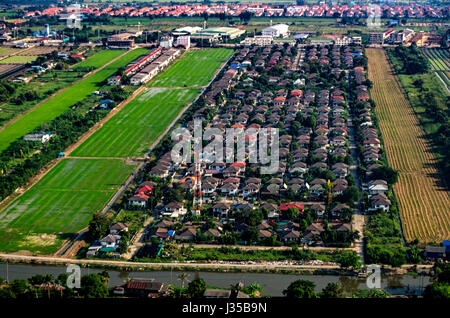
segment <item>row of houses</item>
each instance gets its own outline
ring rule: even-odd
[[[161,219],[145,231],[144,241],[150,242],[154,239],[164,242],[170,240],[174,240],[180,242],[199,242],[200,236],[204,237],[208,243],[220,243],[222,237],[226,232],[225,227],[232,228],[234,235],[241,235],[251,227],[244,222],[240,222],[230,219],[218,221],[214,221],[213,227],[205,221],[191,222],[184,222],[182,228],[178,230],[174,230],[176,222],[166,219]],[[259,240],[269,239],[275,236],[280,242],[287,243],[295,242],[306,245],[325,246],[321,236],[326,231],[334,231],[338,233],[351,233],[353,229],[351,223],[335,222],[331,223],[328,227],[320,222],[311,223],[306,229],[302,229],[301,224],[292,221],[282,222],[275,218],[269,218],[256,225],[257,232],[257,236]],[[236,209],[240,210],[253,211],[265,209],[272,213],[285,212],[288,208],[295,207],[303,211],[303,206],[292,203],[286,203],[278,207],[275,205],[267,202],[257,207],[247,203],[234,206],[233,208],[232,204],[218,203],[213,207],[214,211],[221,211],[217,213],[224,213],[225,210]],[[324,206],[317,204],[310,207],[313,209],[325,210]]]
[[[129,82],[133,85],[140,85],[145,83],[154,77],[172,62],[175,58],[181,54],[180,50],[174,48],[164,49],[161,47],[152,50],[148,53],[140,57],[134,61],[128,64],[124,72],[125,75],[131,77]],[[122,77],[116,74],[108,78],[108,85],[120,85],[122,81]]]
[[[375,125],[371,114],[372,108],[369,102],[369,96],[367,86],[360,84],[365,81],[365,69],[362,67],[356,67],[353,72],[353,80],[356,86],[356,99],[360,106],[355,108],[356,114],[356,122],[359,123],[358,132],[360,133],[362,150],[361,156],[362,160],[362,165],[366,168],[365,179],[363,186],[363,190],[367,191],[369,195],[369,205],[367,209],[371,212],[380,210],[389,211],[391,206],[391,202],[386,195],[389,189],[387,181],[385,180],[374,178],[374,170],[383,166],[378,162],[382,159],[381,150],[381,142],[379,138],[379,133]]]
[[[131,77],[130,81],[132,85],[139,85],[144,84],[153,78],[173,61],[176,57],[180,55],[181,51],[174,48],[169,48],[171,49],[164,50],[159,57],[155,59],[149,64],[133,76]]]

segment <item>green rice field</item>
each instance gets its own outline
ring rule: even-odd
[[[423,49],[422,51],[423,53],[431,63],[433,69],[437,71],[449,71],[450,69],[450,54],[448,50],[442,49]]]
[[[207,85],[216,71],[233,53],[233,51],[229,49],[217,48],[219,49],[214,49],[192,50],[187,52],[184,56],[165,72],[158,76],[155,80],[151,82],[150,86],[159,87],[182,87],[203,86]]]
[[[102,128],[95,133],[80,146],[70,154],[71,156],[92,157],[120,157],[139,156],[143,154],[165,129],[181,110],[199,94],[200,89],[148,88],[128,104],[117,114],[104,124]]]
[[[36,60],[38,56],[34,55],[14,55],[7,58],[3,59],[0,60],[0,64],[25,64],[30,63]]]
[[[12,203],[7,209],[0,213],[0,250],[6,252],[13,252],[25,250],[40,254],[48,254],[56,252],[63,240],[88,225],[93,213],[103,208],[120,186],[130,174],[134,166],[125,164],[123,160],[98,160],[64,159],[28,191]]]

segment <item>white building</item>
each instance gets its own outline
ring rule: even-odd
[[[177,46],[182,46],[186,48],[184,49],[188,49],[190,46],[190,36],[180,36],[177,38],[176,45]]]
[[[288,31],[289,26],[285,24],[277,24],[266,28],[262,30],[262,35],[264,36],[268,36],[277,38],[279,37],[284,38],[288,37],[289,33],[289,29]]]
[[[108,85],[113,85],[115,86],[120,85],[121,76],[119,75],[114,75],[110,77],[109,77],[107,81],[108,83]]]
[[[23,137],[24,140],[29,141],[40,141],[41,143],[45,143],[49,141],[52,136],[50,133],[35,133],[33,134],[28,134]]]
[[[360,37],[350,37],[344,36],[341,38],[336,38],[335,43],[335,45],[340,46],[344,46],[352,44],[362,45],[362,38]]]
[[[266,46],[271,46],[273,41],[273,37],[269,36],[256,36],[254,37],[248,37],[244,39],[243,44],[247,46],[253,45]]]
[[[160,46],[167,49],[171,48],[173,45],[173,37],[169,36],[165,36],[167,37],[162,37],[160,40]]]

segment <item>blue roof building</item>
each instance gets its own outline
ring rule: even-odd
[[[444,248],[445,246],[446,252],[450,252],[450,240],[444,240],[443,243]]]

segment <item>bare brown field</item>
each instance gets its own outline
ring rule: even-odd
[[[389,165],[399,171],[399,180],[394,186],[394,192],[398,205],[405,240],[409,242],[417,238],[421,243],[428,242],[440,242],[444,239],[450,239],[450,201],[449,192],[443,184],[437,165],[436,158],[432,152],[429,141],[425,139],[425,134],[412,108],[403,93],[400,85],[389,64],[386,54],[383,49],[370,48],[366,49],[368,61],[369,78],[374,85],[370,95],[376,103],[375,111],[378,118]]]
[[[20,55],[25,55],[23,56],[30,55],[43,55],[48,54],[54,51],[61,51],[56,47],[33,47],[29,49],[24,51],[25,52],[20,53]]]

